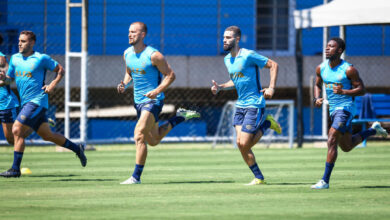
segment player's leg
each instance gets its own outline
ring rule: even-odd
[[[236,129],[237,135],[237,145],[239,149],[244,160],[256,178],[250,183],[248,185],[264,184],[264,177],[256,161],[255,155],[251,149],[257,142],[254,142],[254,139],[260,139],[263,131],[260,133],[257,131],[261,128],[260,123],[262,119],[264,111],[262,109],[250,108],[241,109],[243,108],[237,108],[234,120],[234,124]]]
[[[330,177],[337,159],[338,151],[338,145],[343,137],[344,135],[348,135],[350,128],[349,124],[350,118],[350,113],[342,110],[338,110],[331,114],[331,127],[328,133],[328,139],[327,143],[328,147],[327,157],[325,165],[325,169],[324,174],[321,180],[316,184],[311,186],[311,188],[316,189],[329,189],[329,183]]]
[[[366,139],[371,136],[378,135],[380,135],[385,138],[388,134],[386,130],[382,128],[380,123],[378,122],[374,122],[370,128],[368,129],[352,135],[351,132],[345,134],[340,140],[339,145],[341,149],[345,152],[349,152]],[[352,130],[352,129],[353,128],[349,129]]]
[[[25,125],[24,125],[18,121],[15,121],[12,128],[12,133],[14,136],[14,158],[12,166],[10,169],[2,173],[0,173],[0,176],[7,177],[20,177],[21,173],[20,172],[20,168],[23,157],[25,146],[25,138],[30,134],[31,134],[32,130],[29,126]]]
[[[41,121],[38,130],[36,130],[37,133],[43,140],[51,142],[68,149],[74,152],[78,157],[83,167],[85,167],[87,163],[87,159],[85,155],[85,146],[81,144],[79,145],[78,145],[66,138],[61,134],[52,132],[46,118],[45,114],[42,114]]]
[[[140,116],[135,128],[134,133],[134,137],[136,148],[136,162],[134,170],[132,176],[128,179],[120,184],[140,184],[141,180],[140,179],[146,162],[147,154],[147,142],[146,137],[150,135],[151,130],[156,126],[155,118],[152,112],[145,110],[140,112]]]
[[[167,120],[169,121],[164,123],[160,126],[158,126],[158,117],[162,109],[162,105],[160,108],[150,110],[153,114],[156,120],[155,126],[151,129],[151,131],[148,136],[147,134],[146,140],[147,138],[147,143],[151,146],[155,146],[160,143],[160,142],[174,127],[183,122],[190,119],[200,117],[200,114],[197,112],[192,110],[188,110],[181,108],[178,109],[175,116]]]
[[[14,137],[12,133],[12,129],[13,123],[2,123],[2,127],[3,129],[4,135],[7,141],[10,145],[14,145]]]

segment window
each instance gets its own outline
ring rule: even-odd
[[[256,36],[256,50],[266,50],[275,52],[278,51],[289,51],[289,16],[290,6],[289,4],[290,0],[257,0],[257,6],[256,10],[257,14]]]

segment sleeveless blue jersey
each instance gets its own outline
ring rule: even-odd
[[[129,47],[124,53],[124,56],[127,68],[131,69],[131,74],[134,84],[134,103],[138,104],[144,103],[152,100],[144,95],[158,87],[162,79],[162,75],[156,67],[152,65],[151,59],[151,55],[158,50],[146,45],[146,48],[140,53],[135,53],[133,47]],[[164,99],[164,93],[160,93],[156,98],[157,103]]]
[[[0,110],[2,110],[11,109],[19,106],[19,102],[16,96],[12,91],[9,85],[5,85],[7,86],[0,86]],[[0,56],[6,57],[5,56],[2,52],[1,53],[0,51]]]
[[[226,56],[225,55],[224,61],[228,71],[231,80],[233,81],[238,94],[238,99],[236,103],[236,107],[243,108],[247,108],[251,107],[258,108],[265,108],[265,100],[262,93],[260,92],[261,88],[259,68],[263,68],[268,62],[268,58],[261,55],[252,50],[241,48],[237,56],[233,58],[230,53]]]
[[[355,114],[355,106],[353,96],[337,94],[333,93],[333,85],[342,85],[343,89],[348,90],[352,89],[352,85],[351,80],[347,78],[346,72],[347,68],[352,65],[351,64],[341,59],[341,63],[337,66],[332,69],[329,64],[329,60],[324,61],[320,66],[321,70],[321,77],[324,83],[326,89],[326,93],[328,98],[330,115],[336,110],[345,110],[349,112],[353,115]]]
[[[15,79],[15,80],[20,97],[22,106],[28,102],[32,102],[47,109],[48,107],[48,94],[46,94],[42,88],[44,84],[47,69],[52,71],[57,67],[58,63],[47,55],[35,52],[30,56],[25,58],[22,54],[18,53],[12,56],[10,62],[8,73],[10,77]]]

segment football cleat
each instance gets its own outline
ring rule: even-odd
[[[186,121],[187,120],[194,118],[199,118],[201,114],[196,111],[191,110],[187,110],[183,108],[179,108],[176,113],[176,116],[183,117],[184,117]]]
[[[141,181],[136,179],[132,176],[131,177],[124,181],[119,184],[141,184]]]
[[[388,131],[387,133],[386,129],[384,129],[378,121],[377,121],[373,123],[371,127],[371,128],[376,130],[376,134],[379,135],[380,135],[384,138],[386,138],[388,135]]]
[[[275,120],[272,115],[268,114],[266,118],[266,120],[270,121],[271,125],[270,124],[270,128],[276,132],[276,133],[281,134],[282,130],[282,129],[279,123],[276,121]]]
[[[12,168],[10,168],[10,169],[4,172],[0,173],[0,176],[2,176],[6,178],[10,178],[12,177],[17,178],[21,176],[21,174],[20,170],[16,170]]]
[[[325,182],[325,181],[321,179],[322,180],[319,180],[316,184],[311,186],[311,189],[327,189],[329,188],[329,184]]]
[[[80,144],[79,146],[80,150],[79,154],[76,154],[80,160],[82,166],[85,167],[87,164],[87,159],[84,152],[85,152],[85,146],[84,144]]]
[[[56,125],[56,123],[54,119],[50,118],[48,118],[48,123],[50,127],[55,127]]]
[[[247,185],[245,186],[258,185],[264,185],[266,184],[265,180],[260,179],[256,178],[255,178],[249,183],[244,185]]]

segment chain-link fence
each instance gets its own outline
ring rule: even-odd
[[[241,47],[258,50],[262,54],[276,61],[280,66],[275,99],[296,99],[297,82],[295,56],[295,32],[292,16],[293,10],[322,4],[322,0],[240,0],[204,0],[192,1],[170,0],[90,0],[88,22],[88,135],[88,140],[112,142],[127,141],[133,136],[133,131],[136,121],[136,114],[130,107],[133,103],[133,92],[131,88],[122,95],[117,94],[116,87],[125,74],[125,66],[122,54],[128,47],[128,26],[135,21],[144,21],[148,26],[148,33],[146,43],[161,51],[175,72],[177,77],[175,81],[166,92],[165,107],[160,119],[165,120],[172,116],[177,108],[182,107],[197,110],[202,114],[202,118],[187,122],[174,129],[165,140],[201,140],[206,141],[215,134],[223,105],[229,100],[237,99],[236,91],[225,91],[215,96],[210,93],[211,79],[221,83],[230,80],[223,61],[224,52],[222,42],[224,29],[231,25],[238,25],[242,31]],[[0,51],[9,56],[18,52],[18,36],[21,30],[33,30],[37,36],[35,50],[49,55],[64,65],[65,41],[65,0],[31,0],[0,1],[0,31],[5,41],[0,47]],[[387,81],[390,64],[390,25],[366,25],[346,27],[346,59],[356,66],[369,92],[390,93]],[[304,93],[304,117],[308,118],[310,114],[310,77],[314,75],[315,67],[321,63],[322,39],[322,28],[315,28],[303,31],[304,75],[303,79]],[[55,131],[64,133],[64,86],[62,82],[50,97],[49,115],[57,120]],[[72,8],[71,13],[71,51],[80,52],[81,42],[81,9]],[[80,100],[80,62],[73,57],[70,71],[71,91],[71,101]],[[71,138],[79,138],[79,109],[71,109]],[[321,125],[310,125],[310,120],[304,120],[305,134],[321,135]],[[269,70],[260,70],[262,87],[267,87],[269,82]],[[320,122],[321,109],[314,109],[314,122]],[[338,27],[331,28],[331,36],[338,35]],[[54,74],[50,71],[47,75],[47,82],[54,79]]]

